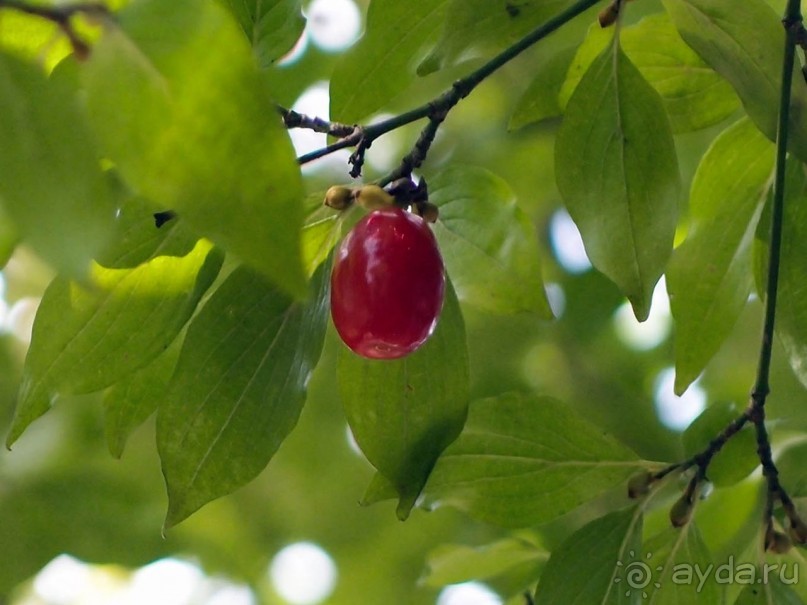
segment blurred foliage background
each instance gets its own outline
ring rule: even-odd
[[[449,604],[502,602],[492,592],[453,593],[424,581],[429,553],[445,543],[480,546],[510,535],[444,508],[428,513],[417,508],[404,524],[396,519],[392,501],[364,508],[357,505],[374,471],[352,445],[335,384],[335,349],[339,345],[331,330],[299,425],[258,479],[235,494],[212,503],[163,536],[160,532],[166,501],[151,421],[134,435],[120,461],[110,457],[105,441],[99,396],[64,398],[9,451],[0,452],[0,591],[10,603],[282,603],[374,603]],[[541,249],[544,276],[557,318],[551,323],[528,315],[501,317],[464,307],[471,364],[472,400],[513,390],[541,392],[562,399],[648,460],[671,461],[683,456],[680,433],[703,408],[722,401],[744,406],[755,373],[761,318],[761,305],[753,299],[729,339],[699,381],[680,399],[672,394],[671,372],[674,337],[665,291],[659,287],[650,321],[640,326],[633,320],[615,286],[590,268],[554,186],[553,138],[559,122],[550,120],[511,132],[507,127],[516,102],[547,53],[578,44],[597,13],[591,10],[493,76],[451,112],[421,173],[425,178],[445,165],[482,166],[505,179],[532,220]],[[305,5],[308,27],[290,59],[263,72],[279,103],[327,118],[327,82],[343,51],[360,36],[367,1],[316,0]],[[0,338],[0,415],[5,427],[11,420],[34,309],[52,274],[30,251],[20,247],[2,272],[2,334]],[[776,439],[807,426],[806,396],[778,349],[775,353],[770,407]],[[364,178],[369,181],[393,169],[417,138],[418,124],[391,133],[372,145]],[[403,90],[384,115],[402,112],[430,99],[479,62],[472,58],[458,66],[425,77]],[[704,536],[711,546],[720,545],[748,513],[748,499],[723,497],[698,512],[710,520]],[[303,559],[296,593],[270,572],[284,547],[300,543],[318,544],[320,559]],[[332,184],[349,183],[346,151],[304,167],[308,193],[317,194]],[[518,536],[550,549],[583,520],[593,517],[596,504]],[[705,147],[727,122],[704,131],[676,137],[685,191]],[[306,132],[291,134],[300,154],[324,144],[326,138]],[[660,3],[650,0],[630,6],[629,23],[659,10]],[[330,576],[334,581],[312,596],[304,591]],[[8,32],[0,13],[0,41]],[[149,594],[149,578],[163,588]],[[144,566],[169,556],[178,560]],[[750,490],[744,483],[732,490]]]

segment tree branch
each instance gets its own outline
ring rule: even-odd
[[[782,71],[776,146],[776,158],[770,231],[770,243],[763,329],[756,381],[752,390],[749,416],[756,429],[759,457],[768,486],[768,503],[766,509],[769,522],[775,500],[780,500],[789,513],[795,514],[795,509],[779,480],[778,471],[772,457],[769,437],[765,425],[765,403],[770,390],[770,371],[776,312],[784,214],[785,177],[789,128],[791,89],[796,46],[802,37],[803,27],[799,0],[788,0],[783,21],[786,33]]]
[[[706,470],[713,457],[731,437],[737,433],[748,421],[755,427],[758,456],[767,485],[767,494],[764,522],[765,528],[765,548],[773,550],[786,547],[787,537],[779,536],[773,528],[773,513],[776,502],[781,504],[789,523],[790,538],[801,545],[807,543],[807,527],[797,511],[794,503],[780,482],[779,473],[772,455],[770,440],[765,423],[765,405],[770,389],[770,374],[775,324],[784,217],[784,204],[792,80],[796,47],[804,43],[805,35],[799,0],[788,0],[783,22],[786,32],[777,128],[775,169],[773,187],[770,239],[763,326],[757,372],[747,410],[720,433],[704,451],[683,462],[666,467],[652,477],[655,481],[676,470],[685,470],[697,464],[698,469],[688,489],[706,477]]]
[[[430,121],[423,130],[415,145],[396,170],[381,179],[381,183],[387,184],[401,177],[409,177],[413,169],[421,165],[425,160],[437,130],[452,108],[461,100],[466,97],[484,80],[517,56],[595,4],[600,0],[579,0],[550,19],[467,76],[454,82],[452,87],[428,103],[396,116],[365,127],[354,127],[357,129],[332,144],[299,157],[297,162],[302,165],[323,157],[344,148],[358,146],[357,150],[351,157],[352,170],[351,175],[355,177],[360,176],[365,152],[375,140],[385,134],[410,123],[426,118]]]
[[[276,105],[276,109],[283,119],[285,125],[287,129],[296,128],[309,129],[315,132],[323,133],[333,137],[343,138],[354,134],[359,127],[355,125],[348,125],[336,122],[331,122],[317,117],[313,117]]]

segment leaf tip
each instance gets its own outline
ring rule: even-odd
[[[437,71],[440,66],[440,59],[438,55],[432,52],[419,64],[416,70],[417,75],[421,77],[427,76]]]
[[[410,515],[411,511],[414,506],[416,498],[410,495],[402,495],[396,508],[396,516],[400,522],[406,521]]]
[[[647,320],[649,316],[650,308],[649,302],[645,296],[639,297],[629,297],[629,301],[631,305],[636,320],[641,323]]]
[[[124,443],[118,440],[108,440],[107,447],[110,454],[114,459],[119,460],[122,458],[123,453],[125,445]]]
[[[674,390],[674,394],[680,398],[686,391],[692,382],[693,382],[694,378],[683,372],[677,367],[675,371]]]
[[[169,503],[168,507],[161,531],[164,538],[167,532],[178,524],[186,519],[193,512],[185,510],[184,503],[176,498],[169,495]]]

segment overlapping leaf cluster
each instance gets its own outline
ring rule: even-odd
[[[562,116],[555,142],[555,176],[564,204],[580,230],[592,264],[619,287],[640,321],[647,318],[655,284],[665,273],[675,325],[676,393],[686,391],[727,339],[760,278],[765,258],[766,223],[762,218],[772,183],[775,129],[784,33],[775,11],[762,0],[741,6],[722,0],[666,0],[663,11],[606,30],[592,24],[579,47],[544,47],[535,77],[516,104],[510,123],[511,129]],[[425,488],[425,505],[449,504],[495,524],[518,527],[540,524],[594,497],[601,487],[616,485],[634,458],[597,450],[597,440],[577,424],[555,426],[568,411],[547,401],[529,401],[510,395],[471,405],[471,414],[459,439],[442,455]],[[581,528],[553,553],[539,580],[536,602],[625,602],[648,598],[653,602],[680,602],[695,598],[694,587],[670,581],[677,563],[706,565],[713,560],[693,522],[679,532],[663,531],[642,545],[642,505],[604,516]],[[422,8],[421,19],[437,10],[445,10],[447,26],[436,35],[426,27],[414,28],[410,45],[424,56],[416,72],[423,75],[476,55],[498,51],[568,3],[511,2],[473,3],[451,1]],[[790,173],[778,330],[796,374],[803,380],[804,357],[801,285],[803,168],[794,158]],[[514,572],[527,561],[543,561],[540,546],[520,545],[530,555],[514,556],[512,546],[489,546],[490,561],[480,571],[477,553],[461,549],[437,553],[428,581],[439,581],[447,564],[451,581],[508,576],[498,565]],[[709,475],[716,485],[726,487],[743,480],[757,465],[753,434],[743,430],[713,462]],[[688,193],[681,190],[675,136],[708,128],[717,134],[697,169]],[[686,454],[695,455],[739,412],[731,405],[709,408],[683,436]],[[351,119],[365,115],[395,95],[389,76],[352,90],[357,112],[343,111]],[[644,553],[658,557],[658,577],[632,594],[620,572]],[[805,81],[797,76],[791,107],[792,153],[803,160]],[[740,602],[801,602],[790,587],[774,582],[763,591],[748,589],[730,594]],[[366,36],[362,52],[384,49],[401,56],[403,40],[385,41]],[[697,592],[700,599],[717,602],[724,587],[708,583]],[[338,99],[352,81],[338,72],[330,87]],[[365,69],[383,64],[381,58],[364,61]],[[505,582],[510,595],[521,588]],[[575,577],[585,581],[585,597]],[[589,455],[593,466],[582,473]],[[551,445],[559,434],[566,442]],[[592,552],[603,559],[592,563]]]
[[[39,305],[8,443],[13,444],[31,423],[63,397],[102,392],[109,448],[119,457],[131,432],[155,412],[158,449],[169,496],[167,527],[256,478],[296,425],[327,336],[330,252],[340,237],[344,217],[320,209],[308,215],[302,176],[277,110],[267,71],[298,40],[305,23],[298,0],[227,2],[137,0],[100,23],[90,59],[79,64],[58,46],[39,65],[33,59],[46,36],[26,17],[14,17],[33,29],[28,37],[0,39],[0,255],[5,260],[22,241],[58,272]],[[336,368],[343,409],[354,439],[377,472],[363,499],[367,504],[396,496],[401,519],[417,504],[427,509],[450,505],[483,522],[512,529],[548,524],[578,513],[564,539],[550,548],[532,535],[508,537],[484,547],[445,546],[433,555],[425,583],[435,585],[482,578],[511,596],[538,583],[536,602],[719,602],[726,594],[737,603],[801,602],[807,589],[772,583],[764,592],[675,581],[680,564],[706,566],[715,560],[695,520],[676,531],[659,524],[657,505],[671,499],[669,485],[638,505],[620,495],[626,479],[638,471],[658,468],[553,397],[510,392],[470,402],[472,378],[462,304],[495,315],[527,313],[550,319],[535,226],[507,182],[483,167],[449,164],[428,173],[430,199],[441,211],[434,229],[444,256],[450,285],[437,331],[423,349],[394,363],[364,360],[341,347]],[[683,393],[715,356],[747,304],[766,254],[764,214],[771,181],[783,35],[776,12],[761,0],[666,0],[661,11],[602,30],[587,13],[568,27],[579,34],[573,45],[538,46],[540,60],[509,118],[512,130],[553,119],[556,186],[595,267],[618,287],[641,321],[648,317],[655,284],[666,275],[675,327],[676,392]],[[498,52],[569,4],[564,1],[372,0],[364,37],[337,62],[330,81],[331,117],[349,123],[365,120],[397,99],[420,77],[432,77],[469,59]],[[796,77],[779,326],[780,335],[798,377],[807,384],[803,280],[806,181],[800,161],[807,158],[807,85]],[[722,490],[734,490],[756,467],[753,438],[744,431],[713,462],[709,478]],[[687,191],[682,190],[676,136],[710,128],[716,133]],[[712,405],[682,436],[686,455],[697,453],[737,412],[732,406]],[[623,571],[652,557],[653,581],[632,592]],[[782,469],[801,479],[797,445],[784,453]],[[168,209],[179,216],[155,227],[151,214]],[[759,540],[752,531],[740,540],[742,549]]]

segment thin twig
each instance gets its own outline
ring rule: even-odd
[[[452,87],[428,103],[396,116],[362,128],[360,132],[353,132],[332,144],[299,157],[297,162],[302,165],[348,147],[361,146],[351,157],[354,168],[353,173],[358,176],[355,169],[358,163],[359,169],[363,163],[364,151],[379,137],[405,125],[428,117],[430,123],[423,130],[415,146],[408,156],[410,163],[413,159],[419,165],[424,161],[437,129],[448,113],[458,102],[470,94],[480,83],[507,63],[578,15],[596,4],[600,0],[579,0],[553,17],[467,76],[454,82]],[[397,169],[381,181],[387,183],[406,175],[406,166],[404,163]]]
[[[381,187],[400,178],[405,178],[410,176],[412,171],[420,167],[426,158],[437,133],[437,131],[447,115],[447,111],[443,111],[430,117],[429,121],[423,129],[411,151],[403,158],[398,168],[378,181]]]
[[[706,479],[709,465],[714,457],[732,437],[740,431],[751,418],[748,409],[728,424],[715,438],[714,437],[704,449],[687,459],[670,465],[653,474],[653,480],[656,481],[675,471],[684,471],[694,466],[698,468],[695,477],[700,481]]]
[[[768,486],[766,510],[766,522],[770,522],[775,502],[780,501],[787,510],[792,522],[799,518],[789,497],[780,482],[778,470],[773,460],[770,441],[765,424],[765,403],[770,390],[770,372],[776,312],[784,217],[784,203],[792,78],[796,46],[803,37],[803,27],[799,0],[788,0],[783,21],[786,34],[782,70],[776,146],[776,158],[770,230],[770,240],[763,329],[756,381],[752,390],[748,415],[756,430],[758,454]]]
[[[325,120],[321,118],[309,116],[277,105],[276,109],[283,119],[285,127],[289,129],[296,128],[307,129],[339,138],[343,138],[355,133],[359,127],[355,125],[349,125]]]

